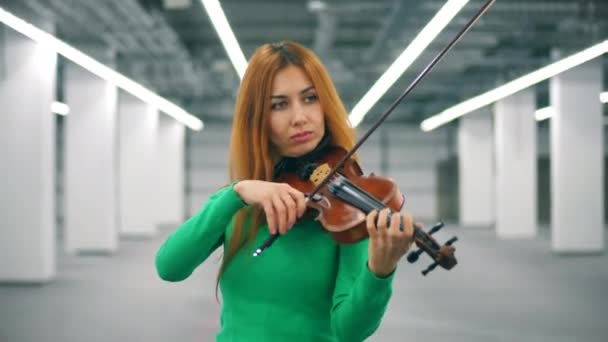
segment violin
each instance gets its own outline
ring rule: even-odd
[[[335,241],[344,244],[356,243],[368,237],[366,222],[366,215],[374,210],[381,210],[388,207],[394,212],[400,211],[405,202],[404,196],[399,193],[397,184],[391,179],[371,174],[365,177],[359,165],[354,159],[349,159],[344,164],[328,181],[326,186],[322,188],[314,198],[308,197],[307,207],[317,212],[316,218]],[[292,172],[280,175],[275,181],[286,183],[304,193],[309,193],[324,180],[335,166],[347,153],[343,148],[332,146],[326,149],[326,153],[306,170],[297,174]],[[427,233],[414,225],[414,242],[420,249],[409,253],[407,259],[410,263],[414,263],[422,252],[426,253],[435,261],[422,272],[424,276],[438,266],[448,270],[454,267],[457,263],[454,253],[455,249],[452,245],[458,238],[453,236],[443,247],[430,236],[444,227],[441,221]],[[386,220],[390,222],[391,213]]]
[[[353,243],[368,237],[365,220],[366,215],[373,210],[389,208],[394,212],[400,210],[405,200],[403,196],[399,197],[396,184],[390,179],[373,175],[364,176],[358,164],[350,157],[385,120],[396,107],[490,7],[497,0],[488,0],[483,6],[447,46],[441,50],[363,136],[350,151],[335,147],[318,159],[314,166],[307,170],[305,175],[286,174],[276,180],[288,183],[308,196],[307,207],[314,209],[318,212],[317,218],[323,227],[338,243]],[[430,236],[444,227],[443,222],[439,222],[426,232],[414,225],[414,241],[419,250],[408,253],[407,260],[411,263],[416,262],[423,251],[433,259],[433,263],[421,272],[426,275],[438,266],[448,270],[452,269],[457,263],[454,253],[456,249],[451,245],[457,241],[457,237],[452,237],[443,246]],[[276,234],[271,236],[252,254],[258,256],[280,236]]]

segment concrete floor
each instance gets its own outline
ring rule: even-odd
[[[608,341],[608,252],[600,255],[559,256],[551,253],[548,228],[540,229],[537,239],[501,241],[489,230],[455,228],[448,225],[449,232],[439,232],[438,240],[444,241],[453,234],[458,234],[457,255],[460,264],[452,271],[437,270],[426,277],[419,275],[428,260],[425,256],[416,265],[402,264],[394,283],[394,296],[380,329],[369,341],[485,341],[568,341]],[[119,251],[115,255],[58,256],[58,274],[56,280],[46,285],[0,285],[0,342],[163,341],[213,341],[219,321],[219,307],[213,294],[219,254],[215,255],[204,264],[187,281],[172,284],[160,281],[155,275],[154,254],[170,230],[164,229],[155,240],[122,240]]]

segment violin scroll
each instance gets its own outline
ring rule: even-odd
[[[435,261],[421,272],[425,276],[438,266],[440,266],[448,271],[458,263],[454,255],[455,249],[456,248],[451,245],[459,239],[455,236],[448,240],[443,246],[439,245],[435,239],[430,236],[444,227],[444,222],[439,222],[432,227],[428,232],[425,232],[421,229],[415,227],[415,242],[418,247],[418,250],[409,252],[407,257],[408,263],[414,263],[418,260],[420,253],[426,252]]]

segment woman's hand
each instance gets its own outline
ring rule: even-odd
[[[408,251],[413,241],[414,230],[411,215],[403,215],[397,212],[392,214],[389,227],[387,227],[387,217],[391,210],[387,208],[379,212],[374,210],[367,215],[367,229],[369,234],[368,267],[373,273],[379,277],[385,277],[394,271],[400,258]],[[403,222],[403,231],[400,230],[400,223]]]
[[[296,220],[302,216],[306,209],[306,199],[303,193],[287,184],[255,180],[243,180],[234,185],[234,189],[244,202],[250,205],[256,205],[261,207],[265,213],[270,233],[274,235],[278,232],[283,235],[295,224]]]

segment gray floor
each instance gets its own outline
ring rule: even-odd
[[[459,238],[457,254],[460,263],[451,273],[439,270],[424,278],[419,273],[426,261],[414,266],[402,263],[395,284],[394,296],[382,325],[372,341],[608,341],[608,254],[580,256],[558,256],[551,253],[547,229],[541,229],[538,238],[531,240],[499,241],[490,230],[468,230],[449,227]],[[153,262],[155,252],[167,233],[166,228],[156,240],[122,240],[119,253],[111,256],[58,256],[58,279],[43,286],[0,285],[0,342],[146,341],[213,341],[217,327],[219,307],[214,298],[214,279],[218,263],[216,255],[205,264],[187,281],[175,284],[165,283],[156,278]],[[447,231],[438,237],[442,241],[450,236]]]

